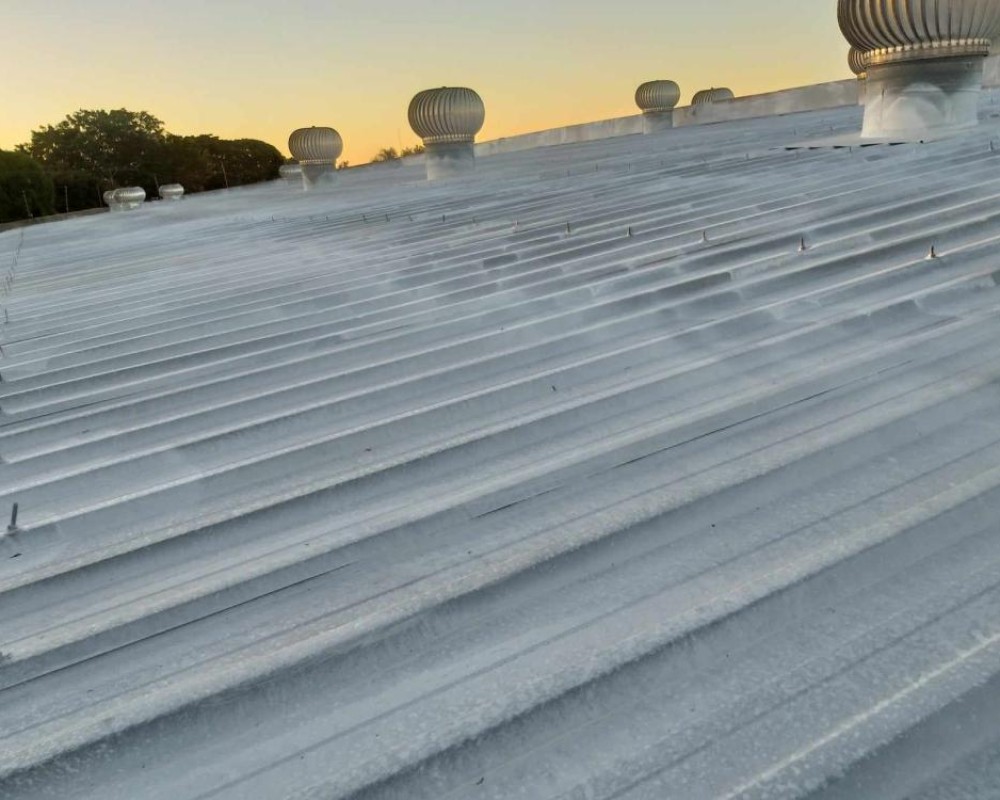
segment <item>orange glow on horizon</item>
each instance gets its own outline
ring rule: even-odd
[[[553,1],[544,9],[516,0],[495,11],[470,11],[468,3],[443,0],[432,10],[398,4],[396,19],[383,7],[377,16],[359,0],[343,0],[334,14],[316,0],[305,0],[303,9],[270,19],[267,5],[256,14],[247,13],[248,2],[216,0],[209,9],[190,0],[129,6],[98,0],[84,6],[73,0],[52,0],[43,12],[23,2],[10,13],[0,37],[0,62],[8,78],[1,87],[0,149],[29,140],[31,130],[57,122],[79,108],[125,108],[150,111],[176,134],[212,133],[224,138],[257,137],[287,153],[287,133],[303,125],[332,125],[345,137],[345,161],[365,164],[382,146],[399,148],[419,142],[405,121],[409,98],[420,89],[443,85],[467,85],[479,91],[487,105],[487,121],[478,141],[637,113],[631,97],[639,82],[660,77],[675,79],[682,87],[683,105],[697,89],[725,85],[742,95],[850,77],[834,10],[803,9],[800,0],[774,0],[766,10],[740,0],[716,0],[694,10],[663,9],[664,3],[638,2],[626,15],[604,5]]]

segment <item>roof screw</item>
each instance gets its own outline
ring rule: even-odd
[[[390,218],[388,214],[385,215],[385,220],[387,223],[390,222]]]
[[[702,236],[702,242],[706,243],[709,242],[709,238],[707,230],[704,230]]]
[[[12,507],[10,522],[7,528],[7,533],[15,533],[18,529],[17,523],[19,506],[18,503],[14,503]]]
[[[566,235],[570,235],[572,232],[571,222],[567,222],[566,224],[565,231]]]
[[[801,237],[798,249],[798,252],[801,253],[808,251],[808,246],[806,242],[805,237]]]
[[[367,223],[367,215],[365,214],[363,214],[363,222],[366,223]]]
[[[928,255],[926,256],[926,260],[934,260],[939,257],[936,251],[936,248],[934,244],[932,244],[929,251]]]
[[[442,223],[445,223],[446,221],[446,215],[444,214],[442,214],[442,218],[441,219]]]
[[[633,236],[633,231],[632,226],[628,226],[626,234],[627,238],[632,238]]]
[[[514,223],[513,229],[515,232],[519,230],[519,221],[515,220]]]

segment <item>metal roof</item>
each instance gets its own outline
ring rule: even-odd
[[[0,511],[19,504],[18,531],[0,541],[0,796],[7,798],[435,798],[683,798],[995,798],[1000,781],[1000,260],[1000,129],[986,94],[982,128],[955,139],[894,147],[787,150],[781,145],[858,130],[859,108],[684,129],[480,159],[474,178],[428,185],[419,165],[344,171],[335,190],[302,195],[280,183],[0,234],[0,257],[12,273],[0,368]]]

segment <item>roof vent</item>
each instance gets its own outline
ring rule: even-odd
[[[162,200],[175,201],[181,200],[185,193],[185,189],[181,184],[174,183],[159,186],[159,195]]]
[[[112,208],[115,210],[133,210],[141,207],[145,201],[147,196],[145,190],[141,187],[125,187],[114,190],[111,198]]]
[[[735,96],[731,89],[723,87],[724,88],[712,88],[699,91],[694,95],[691,105],[695,106],[700,105],[728,101],[733,100]]]
[[[290,136],[288,146],[293,158],[299,162],[303,187],[308,190],[318,185],[331,183],[336,176],[336,163],[343,151],[343,141],[341,136],[335,129],[327,127],[312,127],[295,130]]]
[[[279,176],[290,186],[302,186],[302,167],[299,163],[283,164],[279,168]]]
[[[865,114],[862,138],[913,140],[929,133],[946,133],[975,126],[978,122],[978,103],[983,77],[983,62],[990,49],[991,41],[1000,35],[1000,4],[994,0],[882,0],[878,4],[866,0],[838,0],[838,20],[846,40],[862,53],[867,75]]]
[[[635,95],[635,101],[643,114],[643,131],[646,135],[673,128],[673,111],[680,99],[680,89],[677,83],[671,80],[660,79],[643,83],[637,89]]]
[[[411,101],[408,111],[408,117],[411,128],[423,141],[425,148],[425,160],[428,180],[435,180],[469,172],[475,168],[474,140],[485,122],[485,106],[480,96],[472,89],[461,87],[444,87],[420,92]]]
[[[867,63],[867,54],[853,45],[849,50],[847,59],[849,67],[853,73],[860,80],[866,79]]]
[[[867,70],[867,54],[863,51],[853,46],[849,50],[847,60],[849,67],[858,79],[859,99],[859,105],[865,105],[866,96]]]

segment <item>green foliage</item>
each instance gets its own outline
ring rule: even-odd
[[[159,154],[165,139],[162,122],[146,112],[135,112],[122,109],[111,111],[94,111],[82,110],[70,115],[56,126],[47,126],[32,132],[30,143],[19,148],[43,164],[51,172],[75,172],[89,174],[111,185],[140,184],[146,176],[145,168]]]
[[[164,146],[153,172],[162,183],[181,183],[187,192],[193,193],[203,191],[213,182],[218,166],[211,158],[211,143],[218,140],[211,136],[181,136],[167,135]]]
[[[383,163],[395,161],[405,157],[424,153],[425,149],[423,145],[418,144],[410,147],[406,147],[398,151],[393,147],[387,147],[380,149],[376,155],[372,158],[372,163]]]
[[[217,140],[217,144],[211,152],[225,167],[225,172],[230,186],[245,185],[278,178],[278,168],[284,163],[284,158],[276,148],[262,141],[251,139],[239,139],[237,140]]]
[[[0,151],[0,222],[14,221],[36,216],[42,216],[54,213],[54,191],[52,181],[39,164],[27,155],[22,153]]]
[[[121,109],[112,111],[79,110],[54,126],[46,126],[32,132],[31,142],[17,149],[39,161],[55,183],[58,208],[62,212],[68,195],[70,211],[100,206],[103,192],[116,186],[141,185],[150,197],[156,197],[159,184],[180,182],[189,193],[254,183],[276,178],[278,168],[284,160],[278,150],[267,143],[252,139],[222,140],[213,135],[175,136],[165,131],[161,121],[149,113]]]
[[[278,150],[267,143],[255,139],[222,140],[210,135],[194,136],[168,136],[157,172],[160,182],[180,182],[190,193],[250,184],[278,178],[278,168],[286,161]]]
[[[111,188],[104,182],[88,173],[79,171],[63,171],[51,173],[50,177],[55,187],[56,199],[56,209],[58,213],[67,212],[67,200],[69,211],[76,211],[103,205],[102,195],[104,190]]]

